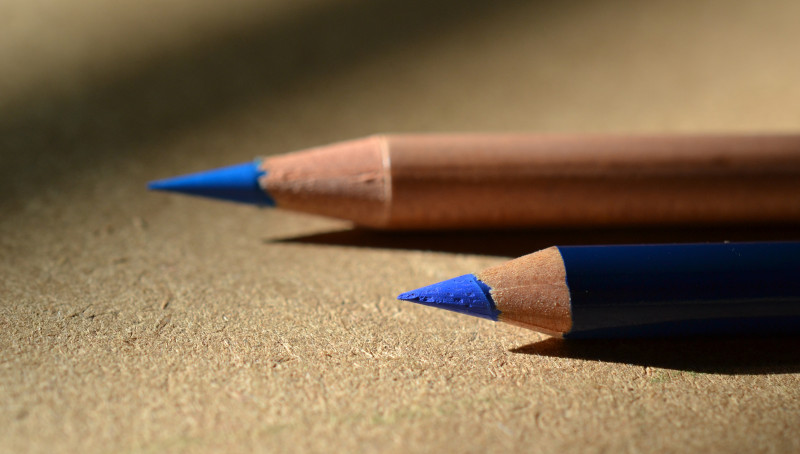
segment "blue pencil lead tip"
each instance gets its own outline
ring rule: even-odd
[[[490,288],[471,274],[468,274],[404,293],[397,297],[401,300],[410,301],[425,305],[453,311],[497,321],[499,313],[490,294]]]
[[[148,183],[148,189],[175,192],[191,195],[208,197],[250,204],[274,206],[276,202],[260,186],[258,181],[266,172],[260,169],[258,162],[250,162],[176,177],[159,180]]]

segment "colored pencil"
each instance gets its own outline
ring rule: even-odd
[[[800,214],[800,135],[608,136],[474,134],[470,135],[382,135],[306,150],[206,172],[151,182],[148,188],[277,207],[349,220],[364,227],[393,229],[433,229],[547,226],[567,226],[711,223],[799,222]]]
[[[565,338],[742,334],[800,333],[800,243],[795,242],[755,243],[551,247],[479,272],[458,277],[402,294],[399,299],[516,325]]]

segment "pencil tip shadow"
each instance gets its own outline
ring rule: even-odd
[[[663,368],[695,373],[708,373],[736,375],[800,373],[800,336],[777,336],[773,337],[707,338],[583,340],[567,340],[552,338],[511,349],[513,353],[589,360]]]

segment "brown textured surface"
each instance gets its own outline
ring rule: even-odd
[[[571,324],[570,294],[567,286],[565,265],[558,249],[554,246],[487,269],[476,275],[480,280],[489,286],[497,308],[501,312],[500,320],[505,322],[546,333],[559,335],[570,331]]]
[[[353,230],[341,222],[144,191],[145,181],[384,131],[685,132],[730,131],[791,131],[800,128],[799,2],[793,1],[514,2],[396,1],[123,1],[40,2],[14,1],[0,7],[0,452],[489,452],[797,452],[800,447],[800,341],[788,339],[566,343],[526,330],[394,301],[398,292],[491,266],[551,244],[620,241],[798,237],[797,229],[722,231],[541,231],[494,233],[377,235]]]

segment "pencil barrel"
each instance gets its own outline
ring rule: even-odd
[[[375,227],[403,229],[424,228],[432,229],[583,225],[630,225],[707,223],[800,222],[800,136],[615,136],[463,135],[444,136],[385,136],[391,166],[389,212],[386,221]]]
[[[491,134],[487,135],[391,135],[371,137],[263,159],[261,185],[281,208],[346,219],[363,226],[391,229],[440,229],[551,226],[583,226],[800,222],[800,135],[706,136],[581,136]]]
[[[564,337],[615,337],[737,333],[748,334],[800,333],[800,243],[732,243],[724,244],[558,247],[564,262],[570,297],[572,328]]]

